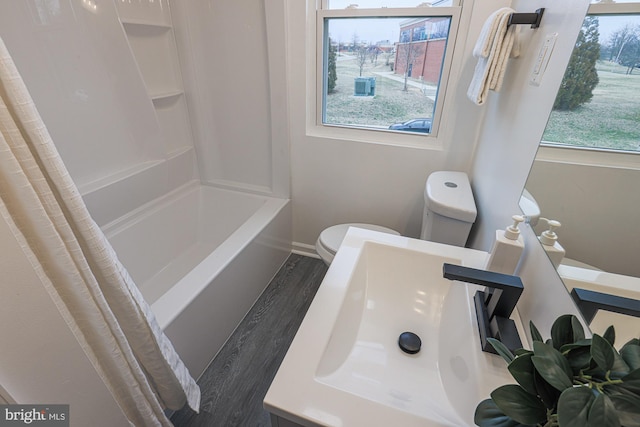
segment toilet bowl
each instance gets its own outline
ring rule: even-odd
[[[400,233],[392,229],[376,225],[359,223],[347,223],[332,226],[322,231],[316,242],[315,248],[317,253],[327,266],[331,264],[339,247],[344,239],[349,227],[355,227],[375,231],[396,235],[400,235]]]
[[[425,203],[422,222],[421,239],[457,246],[464,246],[468,237],[472,225],[476,219],[477,211],[468,177],[464,172],[442,171],[432,172],[427,180],[424,193]],[[316,252],[326,264],[330,265],[350,226],[376,231],[397,235],[401,235],[397,231],[377,225],[357,223],[333,225],[322,232],[316,242]]]

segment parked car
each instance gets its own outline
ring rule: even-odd
[[[389,126],[390,131],[391,130],[408,131],[413,132],[430,133],[432,125],[432,119],[428,118],[420,118],[416,119],[412,119],[402,123],[393,124]]]

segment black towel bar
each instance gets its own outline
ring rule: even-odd
[[[541,20],[545,9],[541,8],[532,13],[514,13],[511,15],[507,25],[531,24],[531,28],[539,28]]]

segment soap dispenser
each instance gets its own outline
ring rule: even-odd
[[[524,248],[524,241],[521,235],[518,227],[520,223],[524,221],[524,217],[520,215],[513,215],[511,219],[515,222],[504,230],[496,230],[496,237],[486,267],[487,270],[500,273],[513,275],[518,264]]]
[[[542,232],[538,238],[555,268],[557,269],[564,257],[566,252],[562,246],[558,242],[558,237],[555,230],[561,226],[560,222],[555,220],[551,220],[544,218],[539,219],[546,221],[548,225],[548,230]]]

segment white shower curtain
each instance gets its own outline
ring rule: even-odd
[[[91,218],[76,187],[66,169],[2,40],[0,38],[0,212],[11,228],[45,287],[88,357],[133,426],[172,426],[164,413],[163,408],[179,409],[186,403],[197,412],[200,401],[200,390],[156,321],[150,309],[98,226]],[[69,126],[73,126],[73,118],[69,117]]]

